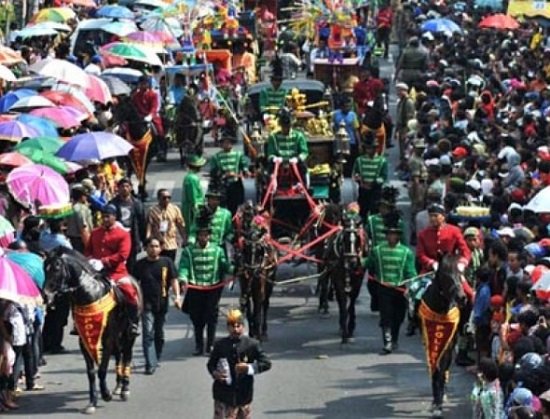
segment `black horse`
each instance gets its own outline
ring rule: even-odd
[[[140,117],[136,107],[130,97],[125,97],[114,109],[113,116],[118,134],[129,141],[135,148],[130,153],[125,164],[128,176],[135,172],[138,182],[139,193],[142,199],[147,195],[145,190],[147,169],[152,157],[155,154],[153,149],[159,141],[153,141],[154,137],[154,132],[152,123],[146,121]]]
[[[185,95],[178,107],[176,114],[176,119],[174,124],[175,138],[179,150],[180,158],[180,163],[183,168],[188,156],[193,154],[202,155],[204,146],[203,141],[204,135],[202,125],[202,118],[199,111],[197,101],[193,96]]]
[[[239,246],[239,256],[237,260],[238,274],[241,292],[240,301],[241,310],[246,313],[249,326],[250,336],[263,340],[267,340],[267,315],[269,307],[269,300],[272,293],[277,267],[277,250],[266,239],[266,231],[261,228],[247,224],[243,225]]]
[[[461,276],[457,267],[458,257],[453,255],[447,255],[441,260],[437,271],[431,283],[427,288],[422,297],[422,302],[434,313],[441,318],[450,317],[455,317],[456,325],[450,334],[448,343],[437,364],[431,371],[432,392],[433,396],[432,413],[432,418],[438,418],[443,417],[442,412],[442,407],[445,391],[445,386],[452,360],[453,353],[456,342],[456,333],[460,316],[460,309],[465,298],[464,291],[461,282]],[[423,309],[421,305],[420,312],[420,319],[423,326],[423,330],[425,330],[428,315],[423,315]],[[428,342],[424,342],[429,357]]]
[[[95,365],[97,365],[101,396],[104,401],[110,401],[113,397],[107,386],[106,377],[111,354],[115,356],[116,364],[116,387],[113,393],[120,394],[121,400],[127,400],[130,394],[129,387],[132,353],[135,337],[130,332],[130,322],[125,307],[124,298],[104,275],[94,270],[85,258],[75,250],[59,247],[47,255],[45,262],[46,279],[44,289],[46,302],[52,302],[57,294],[68,294],[72,302],[74,319],[81,315],[83,319],[82,327],[77,323],[81,351],[85,359],[89,384],[89,403],[83,413],[93,414],[98,402],[95,374]],[[102,333],[97,334],[90,316],[104,316]],[[139,286],[131,279],[138,292],[139,306],[141,312],[141,295]],[[94,345],[94,335],[99,337]],[[97,351],[90,351],[90,348],[97,348]]]
[[[347,343],[353,337],[356,324],[355,304],[360,292],[364,271],[361,264],[364,248],[364,242],[361,224],[356,217],[345,215],[342,220],[342,230],[328,240],[323,259],[327,262],[321,276],[320,308],[328,307],[328,291],[332,286],[339,308],[339,321],[342,343]]]

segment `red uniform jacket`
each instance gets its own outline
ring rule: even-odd
[[[116,281],[129,275],[126,267],[126,263],[131,251],[131,240],[130,233],[120,226],[116,225],[108,230],[102,227],[98,227],[92,231],[90,240],[87,252],[87,256],[101,261],[112,280]]]
[[[366,80],[360,81],[354,85],[353,98],[356,104],[357,108],[357,115],[361,118],[365,111],[366,106],[368,101],[373,101],[377,98],[380,93],[384,91],[384,83],[379,78],[370,77]]]
[[[443,255],[450,254],[458,254],[461,258],[460,262],[467,265],[471,257],[471,253],[462,235],[461,231],[458,227],[448,224],[444,224],[441,228],[437,229],[431,226],[424,229],[418,235],[417,250],[417,254],[423,273],[433,269],[433,264],[438,261]]]
[[[143,118],[149,115],[153,116],[152,117],[152,121],[159,136],[164,136],[164,131],[161,118],[158,112],[159,107],[158,96],[152,89],[145,90],[139,90],[135,92],[132,96],[132,101],[136,107],[136,109],[141,117]]]

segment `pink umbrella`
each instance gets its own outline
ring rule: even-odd
[[[48,206],[63,205],[70,202],[69,186],[63,177],[51,168],[37,164],[32,164],[19,167],[11,171],[7,177],[6,183],[11,194],[18,202],[25,206],[37,209],[41,206]]]
[[[6,299],[18,303],[35,305],[42,302],[40,291],[30,275],[21,267],[7,258],[3,250],[0,259],[0,299]]]
[[[85,91],[86,95],[92,100],[100,103],[105,104],[113,100],[109,89],[107,85],[103,80],[98,77],[94,75],[88,74],[89,80],[89,84]]]
[[[64,105],[59,108],[63,109],[74,117],[78,120],[83,121],[89,118],[90,116],[91,115],[78,108],[76,108],[72,106],[66,106]]]
[[[18,167],[29,164],[32,164],[32,162],[29,158],[24,155],[17,152],[8,152],[6,153],[0,154],[0,165],[5,166]]]
[[[63,107],[57,107],[55,108],[42,108],[33,110],[29,113],[32,115],[44,118],[51,120],[59,126],[66,129],[79,126],[81,125],[81,120],[77,119],[74,114]]]
[[[125,37],[132,43],[145,44],[162,44],[163,42],[161,35],[154,33],[145,32],[141,31],[137,31],[129,34]]]

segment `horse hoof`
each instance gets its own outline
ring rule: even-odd
[[[111,392],[105,392],[107,393],[102,393],[102,400],[106,402],[110,402],[112,400],[112,396]]]
[[[121,395],[121,391],[122,389],[120,385],[118,384],[117,384],[112,393],[114,395],[120,396]]]
[[[124,391],[121,391],[121,395],[120,396],[122,401],[126,401],[128,400],[130,395],[130,391],[128,390]]]
[[[96,407],[92,405],[87,405],[82,411],[83,414],[87,414],[90,415],[95,413],[96,409]]]

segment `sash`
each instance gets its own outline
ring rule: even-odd
[[[73,318],[76,328],[85,348],[89,354],[98,365],[101,362],[102,354],[102,338],[110,311],[117,305],[114,295],[115,292],[111,291],[96,302],[83,306],[73,306]]]
[[[419,309],[419,314],[423,338],[427,359],[428,367],[430,375],[438,368],[442,356],[448,348],[455,336],[460,318],[460,312],[458,308],[454,307],[445,314],[439,314],[430,309],[426,303],[422,299]]]
[[[133,167],[139,182],[139,185],[143,185],[145,180],[146,168],[147,156],[149,147],[153,139],[152,131],[149,129],[145,135],[141,139],[137,141],[131,141],[128,136],[127,139],[134,147],[129,154],[131,161]]]

